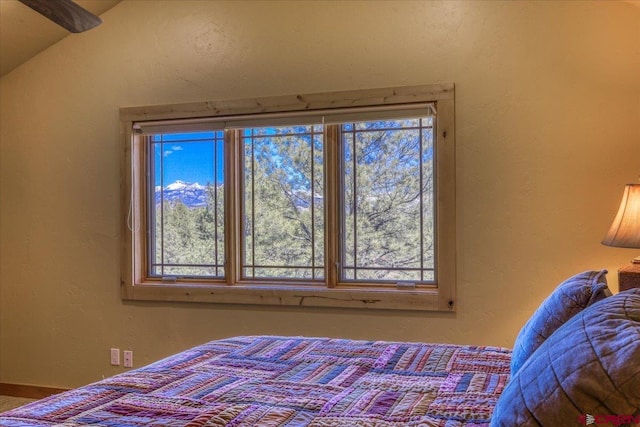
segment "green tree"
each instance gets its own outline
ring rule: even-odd
[[[311,267],[321,268],[323,263],[323,243],[324,237],[322,141],[321,134],[313,134],[311,126],[302,127],[254,129],[251,136],[245,138],[245,259],[247,264],[270,267],[255,269],[255,275],[266,277],[312,278]],[[287,266],[295,268],[278,268]],[[253,268],[248,273],[253,274]]]
[[[433,244],[432,155],[431,136],[416,128],[417,120],[406,121],[377,121],[349,125],[344,141],[345,153],[345,204],[343,208],[345,219],[345,261],[347,269],[348,278],[392,280],[423,280],[419,271],[402,271],[397,269],[433,267]]]
[[[430,280],[432,276],[422,276],[420,269],[434,268],[433,233],[433,136],[429,124],[421,127],[418,119],[353,123],[343,125],[343,230],[344,271],[347,279],[402,280]],[[324,262],[324,182],[323,135],[321,126],[293,126],[294,127],[244,129],[242,140],[244,153],[243,198],[243,254],[247,277],[302,278],[322,278]],[[224,186],[209,184],[206,206],[189,209],[183,202],[166,202],[156,207],[156,262],[180,266],[164,268],[163,275],[224,276]]]
[[[179,266],[166,266],[161,275],[192,276],[224,276],[224,189],[222,185],[217,187],[210,183],[206,188],[207,196],[207,202],[205,207],[188,208],[182,201],[166,202],[156,205],[156,217],[155,246],[156,261],[161,264],[175,264]]]

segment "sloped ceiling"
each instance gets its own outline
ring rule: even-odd
[[[57,25],[38,13],[16,0],[0,0],[0,77],[8,73],[24,62],[68,35],[75,36],[81,36],[81,34],[72,34]],[[121,0],[76,0],[75,2],[94,14],[99,16],[116,5]]]

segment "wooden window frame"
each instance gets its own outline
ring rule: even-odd
[[[122,166],[122,229],[121,292],[123,300],[193,302],[363,308],[439,311],[455,311],[456,277],[455,165],[454,84],[439,84],[284,96],[140,107],[120,108],[123,147]],[[328,267],[339,257],[339,236],[335,233],[325,233],[326,257],[326,285],[313,285],[282,280],[266,281],[239,280],[240,259],[227,260],[225,281],[204,281],[193,279],[186,283],[146,279],[146,251],[145,247],[146,213],[145,163],[147,156],[144,138],[134,133],[134,124],[142,122],[237,117],[249,115],[290,114],[360,107],[395,108],[433,102],[437,111],[434,138],[435,151],[436,283],[409,288],[339,282],[337,269]],[[225,198],[230,209],[225,224],[227,258],[239,257],[240,229],[237,219],[241,201],[238,192],[227,191],[230,186],[225,186]],[[240,144],[232,144],[231,137],[225,136],[227,151],[225,168],[236,172],[230,179],[237,184],[241,178],[237,168],[230,166],[238,162]],[[340,215],[338,203],[325,206],[325,226],[328,230],[340,228]],[[335,172],[324,179],[327,191],[336,194],[340,191],[340,175]],[[339,150],[335,148],[325,150],[325,162],[339,162]],[[334,126],[329,132],[338,132]]]

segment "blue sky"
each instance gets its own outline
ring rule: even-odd
[[[223,141],[221,132],[218,138],[214,138],[214,132],[189,134],[189,140],[185,140],[184,135],[178,134],[168,134],[162,135],[164,142],[154,144],[154,149],[156,169],[155,174],[155,186],[161,185],[164,187],[179,180],[189,183],[197,182],[202,185],[209,183],[214,183],[216,174],[218,183],[223,183]],[[159,136],[154,136],[154,141],[160,141]],[[162,171],[159,167],[162,160]],[[217,160],[217,167],[215,167],[215,160]],[[161,172],[164,176],[161,181]]]
[[[179,134],[168,134],[154,135],[152,146],[154,151],[155,175],[155,186],[165,187],[177,181],[182,181],[186,183],[197,183],[201,185],[223,183],[224,177],[224,131],[195,132]],[[375,129],[381,126],[392,129],[419,125],[411,120],[405,121],[374,121],[361,124],[368,129]],[[261,128],[252,130],[263,136],[275,134],[278,128]],[[426,154],[430,159],[433,153],[430,149]],[[310,130],[305,128],[299,132],[306,134]],[[284,135],[293,128],[288,128]]]

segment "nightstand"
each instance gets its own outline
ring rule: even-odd
[[[619,285],[619,291],[627,290],[633,288],[640,288],[640,263],[632,263],[628,265],[619,269],[618,271]]]

